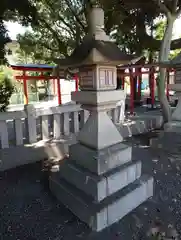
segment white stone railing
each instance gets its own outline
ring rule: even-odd
[[[1,144],[0,148],[3,149],[9,148],[12,146],[18,146],[26,144],[32,144],[37,142],[40,140],[55,139],[59,139],[63,136],[68,136],[72,133],[77,133],[81,129],[88,117],[88,112],[81,109],[79,105],[73,104],[64,105],[55,107],[43,108],[35,109],[32,105],[26,105],[22,111],[16,111],[12,112],[0,113],[0,136]],[[111,110],[108,114],[112,119],[114,123],[124,122],[124,101],[120,101],[117,105],[116,108]]]

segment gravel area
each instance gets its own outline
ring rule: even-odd
[[[47,174],[43,169],[43,164],[39,163],[28,165],[0,173],[0,240],[76,240],[80,239],[91,240],[118,240],[137,240],[156,239],[150,236],[156,232],[161,232],[164,237],[158,239],[175,239],[177,238],[168,238],[168,234],[174,236],[178,235],[178,239],[181,239],[181,209],[181,162],[180,164],[181,157],[177,157],[177,161],[170,161],[170,157],[166,152],[161,149],[153,149],[148,146],[148,142],[149,134],[143,136],[130,139],[128,143],[133,145],[133,160],[142,159],[143,165],[143,172],[154,176],[155,182],[155,190],[154,197],[150,199],[120,221],[109,228],[99,233],[92,233],[86,225],[78,220],[73,214],[56,200],[51,194],[48,187],[48,178]]]

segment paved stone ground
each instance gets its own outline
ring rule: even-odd
[[[163,233],[169,229],[175,236],[175,232],[181,236],[181,164],[178,156],[177,161],[170,161],[166,153],[160,149],[154,150],[147,146],[148,140],[148,134],[141,137],[136,137],[128,142],[134,145],[133,159],[142,159],[143,163],[143,172],[154,175],[155,181],[155,192],[154,197],[142,205],[119,222],[108,229],[99,234],[91,233],[87,226],[81,222],[63,206],[56,201],[49,191],[48,186],[47,175],[42,169],[42,163],[38,163],[7,171],[0,174],[0,240],[76,240],[80,239],[91,240],[141,240],[152,239],[149,234],[158,230]],[[176,239],[174,238],[159,238],[162,239]]]

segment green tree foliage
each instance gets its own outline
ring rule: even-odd
[[[181,0],[153,0],[149,1],[141,0],[137,1],[129,0],[115,1],[109,0],[100,0],[99,2],[105,10],[105,29],[108,34],[112,34],[117,43],[124,51],[132,53],[141,54],[144,50],[159,51],[158,58],[160,62],[169,61],[170,49],[173,50],[181,48],[181,39],[171,41],[174,22],[180,16],[181,10]],[[33,25],[32,26],[34,32],[32,34],[28,33],[21,37],[19,37],[20,46],[22,47],[26,45],[31,46],[33,52],[37,51],[40,56],[44,56],[53,59],[53,57],[62,57],[68,55],[71,51],[83,38],[87,31],[88,15],[88,11],[90,7],[90,1],[74,0],[62,0],[61,2],[58,0],[40,0],[35,6],[38,12],[38,27]],[[171,114],[168,102],[165,93],[165,69],[160,69],[160,76],[158,84],[158,89],[159,97],[162,108],[165,121],[169,121]],[[166,17],[166,27],[162,39],[155,38],[153,34],[149,34],[147,30],[149,27],[153,27],[153,21],[159,17]]]
[[[4,59],[4,45],[11,40],[9,39],[8,34],[8,33],[5,27],[4,22],[4,21],[13,20],[17,20],[23,24],[23,25],[27,25],[30,22],[34,22],[35,25],[36,21],[36,17],[37,17],[36,13],[36,9],[29,0],[17,0],[19,1],[11,0],[1,0],[0,7],[0,58],[1,60]]]
[[[37,11],[39,15],[38,27],[33,25],[32,24],[33,32],[27,32],[23,35],[19,35],[18,38],[21,48],[27,52],[30,50],[33,52],[36,59],[42,58],[47,59],[47,58],[62,57],[70,53],[73,48],[80,42],[87,32],[88,14],[88,10],[90,6],[89,1],[75,0],[61,0],[61,4],[59,0],[42,0],[36,4]],[[127,52],[141,54],[143,51],[145,43],[146,28],[159,13],[155,12],[155,8],[147,8],[139,10],[135,4],[131,4],[126,1],[100,1],[100,3],[103,7],[105,11],[105,29],[108,34],[112,34],[113,40],[114,38],[121,49]],[[146,44],[145,49],[149,48]]]
[[[160,40],[162,40],[163,39],[167,24],[166,20],[161,19],[161,20],[158,21],[154,24],[153,29],[153,34],[155,38],[155,39]],[[170,53],[169,59],[172,59],[178,55],[181,51],[181,49],[175,49],[177,50],[172,50]],[[153,54],[154,56],[154,60],[155,58],[157,62],[158,60],[158,51],[157,51]]]
[[[1,66],[0,69],[0,112],[5,111],[7,107],[9,104],[9,100],[14,91],[14,86],[12,82],[11,76],[10,75],[5,68]]]
[[[169,59],[172,59],[176,57],[181,51],[181,49],[178,49],[170,52],[170,56]]]
[[[173,50],[181,48],[180,42],[181,43],[180,39],[172,41],[173,26],[176,19],[180,16],[181,12],[181,0],[154,0],[148,1],[142,0],[136,1],[128,0],[124,0],[120,2],[120,9],[117,5],[117,1],[110,1],[102,0],[104,4],[111,5],[114,10],[116,14],[121,15],[119,11],[122,6],[125,11],[125,16],[127,13],[127,23],[126,21],[126,17],[123,17],[122,22],[122,29],[128,24],[129,28],[129,32],[133,35],[133,39],[137,39],[137,44],[141,46],[144,49],[148,49],[154,51],[159,50],[158,61],[161,62],[168,62],[170,54],[170,49]],[[157,82],[158,90],[158,94],[161,106],[163,111],[162,111],[165,123],[171,120],[171,113],[169,105],[168,100],[165,94],[165,87],[166,69],[160,67],[160,72],[159,81]],[[152,26],[153,21],[158,17],[166,17],[166,27],[163,36],[161,40],[156,39],[153,35],[148,35],[146,26]],[[134,17],[130,19],[130,15],[133,15]],[[119,29],[121,29],[119,24]],[[125,35],[125,30],[123,32]]]
[[[33,31],[26,32],[24,35],[19,35],[18,40],[22,50],[28,54],[33,52],[33,57],[39,61],[43,59],[54,59],[54,58],[67,56],[78,43],[80,43],[87,32],[88,10],[90,6],[90,2],[86,0],[40,0],[39,2],[35,1],[35,6],[38,13],[38,25],[31,24]],[[112,38],[116,40],[117,43],[123,51],[130,53],[142,54],[146,50],[158,51],[161,44],[161,39],[156,38],[148,33],[147,29],[151,26],[155,18],[163,15],[157,4],[158,0],[151,0],[145,4],[145,0],[134,1],[130,0],[116,1],[99,0],[100,3],[105,11],[105,29],[107,33],[112,35]],[[181,40],[173,40],[171,47],[173,49],[181,48]],[[170,2],[166,0],[165,2]]]
[[[155,37],[156,39],[161,40],[163,39],[165,30],[166,30],[166,26],[167,24],[165,20],[160,20],[160,21],[156,23],[154,27]],[[170,59],[172,59],[178,55],[181,51],[181,49],[177,49],[170,52],[169,60]]]
[[[166,27],[166,20],[161,20],[157,22],[154,27],[154,34],[156,39],[158,40],[162,40],[163,38]]]
[[[21,49],[27,53],[29,53],[29,51],[33,52],[34,58],[38,60],[45,59],[50,59],[67,56],[72,50],[80,42],[87,31],[87,22],[86,11],[87,5],[84,4],[84,1],[76,0],[77,1],[63,0],[62,1],[56,0],[42,0],[35,4],[38,14],[38,26],[32,24],[33,31],[26,32],[24,35],[18,35],[18,42],[20,43]]]

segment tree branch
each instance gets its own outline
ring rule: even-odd
[[[58,13],[58,17],[61,22],[71,30],[73,35],[75,35],[75,32],[72,26],[72,25],[65,21],[65,18],[63,17]],[[45,2],[47,7],[52,15],[56,14],[55,13],[54,10],[55,12],[53,4],[51,4],[49,0],[44,0],[44,2]]]
[[[174,0],[173,5],[173,12],[176,13],[177,11],[178,0]]]
[[[181,14],[181,8],[179,8],[176,13],[176,18],[178,18]]]
[[[165,4],[160,1],[162,0],[153,0],[153,2],[155,2],[163,13],[169,18],[171,17],[171,12],[170,11]]]
[[[143,47],[143,48],[148,49],[152,48],[152,50],[159,51],[160,49],[161,44],[162,40],[158,40],[154,39],[151,35],[150,37],[147,33],[142,33],[144,32],[140,33],[138,37],[141,39],[144,39],[144,41],[141,41],[141,43]],[[181,49],[181,38],[173,40],[172,40],[171,44],[171,48],[170,49],[172,50]]]
[[[84,25],[79,18],[77,14],[72,7],[69,1],[70,0],[65,0],[66,3],[72,13],[76,20],[83,30],[84,32],[86,29]]]
[[[58,47],[56,50],[56,48],[52,48],[49,44],[45,43],[45,41],[43,41],[42,40],[41,45],[47,49],[48,50],[52,51],[53,52],[58,51]]]
[[[71,38],[74,38],[75,36],[75,32],[73,32],[69,29],[66,27],[68,26],[64,26],[60,25],[60,26],[57,24],[56,23],[57,28],[61,29],[67,32]]]
[[[41,19],[41,21],[45,26],[53,35],[53,36],[57,42],[60,50],[62,47],[62,41],[60,39],[58,33],[57,35],[57,31],[56,31],[49,25],[45,19]]]
[[[62,16],[61,17],[59,13],[59,20],[66,26],[70,29],[73,35],[75,35],[75,32],[71,24],[67,23],[63,17]]]

